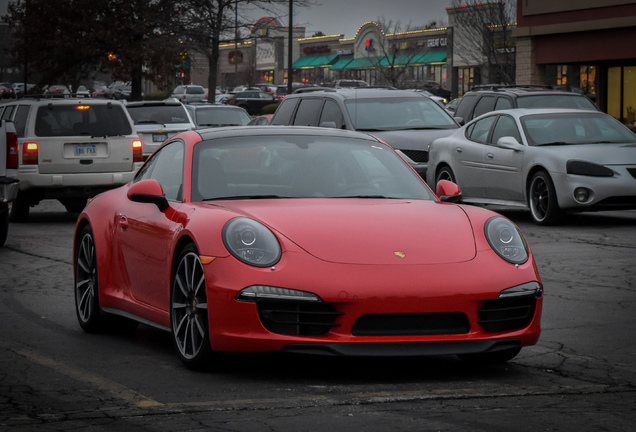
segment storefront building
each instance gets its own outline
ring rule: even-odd
[[[534,0],[530,2],[517,0],[517,28],[513,31],[517,47],[517,83],[558,85],[565,89],[589,93],[601,110],[615,117],[631,127],[636,120],[636,42],[636,2],[627,0]]]

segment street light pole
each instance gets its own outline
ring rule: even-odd
[[[235,87],[239,86],[238,81],[238,0],[235,0],[235,46],[234,55],[233,60],[234,58],[235,74]]]
[[[293,72],[292,68],[293,64],[293,48],[292,44],[293,34],[293,0],[289,0],[289,12],[288,35],[288,62],[287,66],[288,74],[287,93],[290,94],[292,93],[292,76]]]

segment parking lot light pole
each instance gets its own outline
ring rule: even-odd
[[[292,57],[293,53],[293,48],[292,44],[293,36],[293,0],[290,0],[289,3],[288,43],[288,62],[287,66],[288,72],[287,95],[292,93],[292,81],[293,69],[292,71],[293,61]]]

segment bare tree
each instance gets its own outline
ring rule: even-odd
[[[511,35],[511,28],[516,21],[516,0],[504,0],[494,3],[485,3],[481,0],[452,0],[452,7],[449,11],[449,26],[453,27],[454,38],[453,43],[455,65],[477,66],[481,68],[482,79],[486,82],[501,84],[515,84],[515,42]]]

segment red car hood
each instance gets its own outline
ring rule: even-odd
[[[416,200],[344,199],[296,199],[292,200],[271,200],[237,201],[225,204],[235,212],[260,221],[299,246],[310,254],[322,260],[339,263],[380,265],[385,264],[435,264],[459,262],[473,259],[476,251],[472,227],[467,216],[459,206],[431,201]]]

